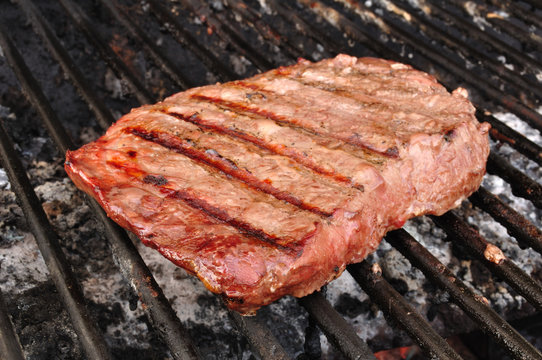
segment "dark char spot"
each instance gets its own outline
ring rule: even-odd
[[[166,185],[168,182],[168,180],[161,175],[155,176],[157,175],[146,175],[143,179],[144,182],[148,184],[151,184],[159,186]]]

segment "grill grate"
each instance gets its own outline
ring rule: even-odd
[[[246,24],[251,24],[266,44],[275,46],[282,57],[288,60],[298,56],[316,58],[287,31],[273,17],[296,28],[312,41],[324,47],[323,56],[344,52],[362,51],[364,55],[375,55],[413,64],[417,68],[433,72],[441,82],[455,87],[454,77],[474,90],[479,120],[491,122],[493,128],[491,134],[494,140],[504,142],[540,165],[542,157],[542,148],[491,115],[494,104],[507,109],[538,130],[542,130],[542,116],[533,109],[542,90],[533,74],[542,69],[539,59],[500,39],[496,30],[483,31],[464,14],[459,0],[445,6],[436,0],[425,2],[417,10],[404,3],[380,1],[384,6],[378,9],[348,0],[324,1],[300,0],[294,5],[271,0],[263,2],[276,13],[268,15],[252,10],[249,1],[232,0],[222,5],[227,11],[214,11],[212,5],[190,0],[182,0],[182,5],[194,12],[234,53],[244,56],[254,68],[263,71],[281,64],[260,50],[260,45],[230,21],[227,10],[235,14]],[[96,216],[102,222],[116,263],[139,297],[152,325],[167,345],[174,359],[198,359],[198,351],[127,234],[108,219],[96,202],[87,199]],[[430,279],[448,292],[452,298],[473,320],[515,359],[540,359],[542,355],[447,269],[422,246],[403,230],[390,233],[387,240]],[[405,329],[430,358],[459,359],[458,355],[383,277],[377,265],[365,261],[348,267],[349,272],[392,321]],[[45,259],[51,253],[58,258],[60,269],[50,271],[63,300],[74,305],[66,305],[88,358],[109,358],[108,350],[85,308],[83,298],[60,248],[54,244],[54,234],[36,197],[31,204],[23,208]],[[524,297],[540,312],[542,305],[542,286],[506,258],[497,260],[487,255],[488,241],[451,211],[442,217],[431,217],[436,225],[442,228],[468,253],[477,258]],[[89,84],[31,0],[18,0],[19,5],[50,52],[73,82],[104,130],[111,124],[113,116]],[[7,36],[8,31],[0,31],[0,45],[28,100],[37,111],[61,153],[75,147],[31,72]],[[355,335],[355,330],[342,318],[320,292],[299,301],[333,344],[349,359],[372,358],[368,345]],[[92,20],[72,0],[60,0],[66,13],[113,71],[124,80],[140,103],[153,103],[155,98],[134,72],[107,43]],[[175,39],[196,56],[219,80],[226,81],[241,77],[186,27],[170,8],[156,0],[149,0],[144,5]],[[542,231],[486,189],[482,188],[469,200],[504,225],[519,242],[540,252],[542,248]],[[132,36],[179,89],[185,89],[195,85],[146,34],[144,29],[129,15],[126,6],[100,0],[99,5],[106,9]],[[530,200],[537,208],[542,208],[542,186],[492,150],[488,164],[488,172],[497,175],[510,184],[515,195]],[[255,351],[264,359],[285,359],[288,355],[260,317],[246,318],[230,314]],[[25,202],[25,195],[36,196],[28,183],[26,190],[18,190],[19,183],[28,182],[9,139],[0,131],[4,164],[20,202]],[[495,1],[494,5],[540,28],[542,19],[526,5]],[[485,16],[498,29],[513,35],[517,24]],[[514,64],[513,70],[494,59],[493,53],[506,53]],[[517,40],[536,48],[540,46],[540,38],[536,33]],[[325,27],[336,27],[340,34],[322,31],[317,15],[327,20]],[[4,319],[0,326],[2,339],[8,339],[9,326]],[[475,3],[483,13],[488,14],[489,5]],[[11,346],[8,355],[17,358],[18,348]],[[349,41],[359,42],[358,47],[349,48]],[[538,1],[532,0],[529,4],[540,7]],[[475,61],[470,71],[465,64]],[[448,55],[452,49],[461,55]],[[445,27],[450,23],[456,24],[454,28]]]

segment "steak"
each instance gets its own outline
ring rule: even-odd
[[[424,214],[439,215],[458,205],[480,185],[489,151],[488,135],[489,125],[478,123],[465,90],[460,88],[450,93],[431,76],[400,63],[374,58],[340,56],[314,63],[301,59],[295,65],[279,68],[244,80],[200,87],[176,94],[159,103],[134,109],[115,123],[101,138],[67,154],[65,169],[76,185],[95,198],[113,220],[139,236],[143,243],[156,249],[171,261],[198,276],[208,289],[222,296],[229,307],[246,315],[287,294],[299,297],[309,294],[340,275],[347,264],[361,261],[376,248],[387,231],[401,227],[408,218]]]

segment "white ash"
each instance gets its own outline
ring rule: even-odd
[[[537,144],[542,144],[542,137],[539,131],[533,128],[513,114],[512,113],[498,112],[493,114],[493,116],[503,122],[510,127],[520,133],[526,137],[530,140]],[[542,107],[539,107],[536,111],[542,114]],[[542,77],[538,80],[542,81]]]
[[[75,190],[73,184],[69,178],[61,179],[63,180],[47,182],[34,188],[35,191],[39,198],[44,202],[51,202],[56,201],[68,203],[72,200],[73,194]]]
[[[246,73],[247,69],[247,68],[251,63],[245,57],[241,56],[237,56],[232,54],[229,58],[230,58],[230,62],[233,67],[234,71],[238,74],[242,74]]]
[[[0,168],[0,190],[2,189],[9,190],[11,189],[11,185],[9,181],[8,177],[4,169],[2,168]]]
[[[11,296],[19,294],[36,286],[36,284],[42,283],[47,281],[49,277],[47,268],[39,251],[33,235],[26,232],[18,236],[15,243],[8,247],[0,246],[0,287],[3,293],[10,293]]]

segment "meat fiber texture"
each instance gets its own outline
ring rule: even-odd
[[[374,58],[358,58],[341,55],[317,63],[301,60],[295,65],[279,68],[244,80],[200,87],[176,94],[159,103],[134,109],[115,123],[101,138],[67,154],[66,171],[78,186],[97,200],[113,220],[139,236],[143,243],[158,250],[168,259],[199,277],[209,290],[222,296],[228,307],[244,314],[254,313],[257,309],[287,294],[299,297],[312,293],[341,274],[347,264],[361,261],[376,248],[387,231],[401,227],[408,218],[424,214],[441,214],[456,206],[480,186],[489,150],[488,135],[489,125],[478,123],[466,91],[460,88],[450,93],[431,76],[400,63]]]

